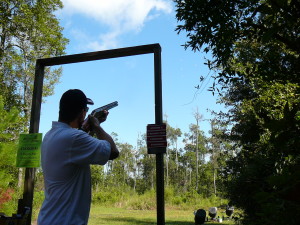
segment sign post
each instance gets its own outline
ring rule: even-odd
[[[167,142],[166,137],[166,124],[161,123],[159,124],[148,124],[147,129],[147,144],[148,154],[156,154],[156,174],[157,196],[157,224],[160,225],[164,225],[165,223],[164,194],[164,173],[163,154],[166,153]]]
[[[156,174],[157,208],[157,225],[165,225],[165,213],[164,190],[164,153],[166,152],[166,148],[153,148],[151,151],[156,154]],[[163,123],[163,119],[162,96],[162,76],[161,53],[161,48],[156,48],[154,51],[154,75],[155,97],[155,124],[159,125]]]

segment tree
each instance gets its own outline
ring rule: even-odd
[[[228,196],[233,203],[244,210],[245,216],[243,220],[243,224],[254,224],[258,221],[262,224],[285,224],[287,219],[292,224],[299,224],[299,218],[293,217],[291,212],[300,213],[300,199],[290,194],[299,192],[300,180],[298,172],[300,167],[299,146],[299,139],[296,134],[300,132],[299,118],[300,110],[299,90],[300,41],[299,37],[300,21],[300,0],[253,0],[249,1],[195,0],[182,1],[176,0],[177,5],[177,19],[183,23],[177,27],[178,32],[187,31],[188,40],[185,45],[186,48],[190,47],[195,51],[211,52],[213,59],[206,62],[209,67],[215,71],[215,82],[212,87],[211,91],[219,91],[223,96],[220,100],[229,108],[229,112],[220,114],[229,125],[230,129],[227,133],[227,137],[230,142],[235,142],[235,154],[231,154],[231,158],[228,162],[223,174],[227,180],[226,184]]]
[[[156,170],[155,165],[155,155],[147,153],[146,140],[146,136],[144,133],[141,138],[138,146],[141,153],[142,154],[142,158],[140,159],[141,171],[142,169],[141,176],[142,174],[141,178],[140,187],[141,185],[139,192],[142,193],[149,189],[153,190],[155,185],[156,174],[155,172]]]
[[[1,159],[0,166],[0,181],[1,179],[0,188],[0,196],[4,196],[8,191],[8,193],[16,187],[18,178],[18,170],[15,166],[16,161],[17,145],[17,137],[14,132],[16,125],[23,119],[19,115],[19,111],[15,107],[8,111],[4,110],[4,103],[3,98],[0,94],[0,155]],[[0,210],[4,202],[2,202],[0,197]]]
[[[95,192],[99,192],[97,191],[101,190],[100,187],[104,187],[105,186],[104,183],[105,177],[104,172],[104,168],[103,166],[95,165],[91,165],[91,184],[94,191],[95,189]]]
[[[207,152],[206,145],[206,138],[203,131],[200,130],[198,124],[190,124],[189,128],[191,132],[183,134],[185,137],[183,141],[185,143],[185,147],[184,148],[186,152],[184,154],[186,158],[185,160],[190,171],[190,173],[193,173],[195,179],[193,180],[192,184],[196,191],[199,191],[199,181],[198,177],[200,177],[199,172],[199,166],[203,166],[201,165],[204,164],[204,156]],[[205,181],[201,179],[201,182]]]
[[[176,166],[176,170],[178,170],[178,138],[181,137],[182,132],[181,131],[179,128],[174,128],[169,124],[167,120],[167,116],[165,114],[166,121],[165,119],[166,127],[166,133],[168,144],[166,152],[166,158],[165,156],[166,164],[166,184],[168,187],[169,181],[169,164],[175,163]],[[170,152],[171,154],[173,150],[175,153],[175,158],[174,160],[170,154]],[[173,177],[172,179],[177,179]]]
[[[134,177],[133,178],[134,170],[134,157],[133,146],[127,143],[121,143],[117,145],[120,152],[120,156],[116,161],[115,159],[114,167],[114,171],[113,173],[115,177],[115,183],[119,185],[121,184],[124,186],[129,186],[133,187],[133,183]]]
[[[199,166],[199,122],[202,118],[203,116],[198,112],[198,108],[197,107],[197,111],[194,115],[196,122],[196,126],[198,127],[196,133],[196,190],[198,190],[198,182]]]
[[[178,21],[184,23],[177,26],[178,33],[186,31],[189,40],[184,44],[186,48],[190,47],[195,51],[203,50],[206,52],[211,52],[214,60],[208,62],[208,66],[222,69],[218,77],[225,80],[233,78],[237,75],[231,66],[232,62],[231,60],[235,55],[236,44],[242,42],[247,42],[256,41],[265,45],[271,43],[278,44],[289,52],[287,55],[283,54],[283,58],[289,55],[294,55],[293,60],[299,60],[295,54],[299,54],[300,50],[299,35],[299,18],[300,14],[299,10],[300,4],[298,0],[260,0],[242,1],[202,0],[189,0],[185,1],[179,0],[175,0],[176,6],[176,16]],[[293,78],[293,74],[285,74]],[[259,64],[265,62],[256,62]],[[264,50],[269,51],[266,47]],[[299,65],[295,65],[299,69]]]
[[[0,4],[0,86],[3,103],[3,111],[11,112],[18,108],[18,123],[14,123],[14,127],[7,126],[1,131],[1,135],[7,135],[9,132],[14,138],[5,143],[6,147],[1,150],[3,154],[10,155],[10,151],[15,151],[16,146],[15,140],[21,132],[28,132],[29,118],[32,98],[36,59],[63,55],[65,47],[68,41],[62,34],[62,29],[59,25],[59,22],[54,13],[57,9],[62,8],[62,4],[60,0],[3,0]],[[54,69],[46,68],[45,75],[43,93],[43,98],[52,94],[55,85],[59,80],[61,74],[62,68]],[[20,167],[17,178],[13,177],[18,181],[19,188],[22,182],[22,170]],[[4,174],[10,174],[5,169]],[[10,160],[5,163],[12,163]],[[9,166],[14,167],[14,163]],[[6,146],[14,146],[10,148]]]
[[[297,106],[299,100],[294,97],[297,93],[298,88],[294,85],[285,85],[276,84],[260,90],[261,96],[253,101],[244,101],[242,105],[235,109],[235,120],[241,120],[241,122],[235,125],[229,138],[236,141],[236,148],[240,149],[236,157],[232,157],[227,166],[225,175],[228,179],[227,186],[229,195],[236,204],[246,208],[248,216],[245,219],[250,221],[257,217],[261,220],[264,219],[257,216],[258,212],[268,216],[269,219],[277,220],[277,224],[284,224],[284,221],[289,215],[290,210],[299,211],[299,198],[288,196],[299,188],[298,172],[299,166],[299,142],[296,133],[299,133],[299,121],[296,116],[299,109]],[[284,208],[277,202],[282,201]],[[279,214],[283,221],[278,221]],[[294,220],[292,224],[299,223]],[[239,196],[235,193],[239,190]],[[275,219],[274,211],[277,211]],[[272,209],[272,213],[267,212]]]
[[[217,190],[219,193],[223,193],[222,182],[223,182],[223,178],[221,173],[226,166],[226,162],[229,158],[229,154],[231,153],[232,155],[232,147],[231,143],[227,141],[225,137],[225,133],[227,130],[227,124],[224,124],[223,121],[219,121],[217,118],[213,118],[215,119],[210,120],[211,126],[211,130],[208,132],[212,135],[208,138],[207,142],[208,142],[207,146],[210,157],[208,164],[210,164],[212,168],[213,174],[213,183],[214,195],[217,195]],[[221,186],[217,186],[217,182],[219,185]]]
[[[179,172],[179,156],[178,141],[182,134],[180,128],[174,128],[167,123],[167,139],[168,143],[166,159],[167,161],[167,166],[166,164],[167,170],[166,177],[167,181],[167,185],[169,185],[169,183],[175,187],[177,187],[179,182],[181,181],[181,178]]]
[[[62,34],[62,29],[59,25],[59,22],[54,13],[57,9],[62,8],[62,4],[60,0],[2,0],[0,8],[0,64],[0,86],[4,99],[5,108],[9,109],[16,105],[20,109],[23,116],[27,119],[27,123],[21,125],[26,127],[28,122],[28,116],[30,112],[33,87],[35,64],[36,59],[63,55],[67,41]],[[48,67],[45,72],[45,78],[43,92],[44,97],[53,94],[54,85],[58,82],[61,73],[61,69],[50,70]]]

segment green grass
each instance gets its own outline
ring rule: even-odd
[[[122,196],[118,198],[123,200],[115,203],[114,201],[103,202],[103,199],[109,199],[102,196],[107,193],[102,191],[100,196],[94,196],[89,219],[89,225],[153,225],[157,224],[157,219],[155,197],[155,191],[150,191],[140,196],[138,195],[132,195],[127,198]],[[165,209],[165,225],[194,225],[194,216],[193,212],[196,208],[193,207],[197,204],[197,208],[202,208],[207,210],[209,206],[216,205],[222,205],[226,204],[226,200],[217,198],[205,199],[197,199],[197,203],[193,202],[196,198],[191,198],[187,201],[178,202],[169,200],[166,204]],[[36,220],[38,215],[39,209],[43,200],[43,192],[35,194],[33,217],[33,224],[36,224]],[[225,214],[224,209],[219,208],[218,211],[218,216],[222,217]],[[175,194],[166,192],[166,200]],[[220,224],[216,222],[207,222],[204,224],[213,225]],[[221,224],[234,224],[233,221],[226,221]]]
[[[157,220],[156,215],[156,210],[131,210],[120,208],[107,207],[103,206],[96,205],[92,205],[90,215],[89,221],[89,225],[99,225],[103,224],[108,225],[155,225]],[[189,210],[185,210],[165,209],[165,217],[166,225],[194,225],[194,218],[193,211]],[[216,222],[207,222],[204,224],[214,225],[221,224]],[[223,224],[235,224],[231,221],[223,221],[222,225]]]

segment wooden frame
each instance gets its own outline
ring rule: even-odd
[[[39,59],[36,62],[35,76],[32,103],[30,125],[29,133],[38,133],[39,131],[40,116],[42,99],[44,74],[44,68],[47,66],[51,66],[90,61],[129,56],[154,53],[154,75],[155,97],[155,124],[163,124],[162,101],[162,92],[161,69],[161,48],[159,44],[151,44],[149,45],[145,45],[123,48],[101,51],[55,57],[51,58]],[[167,148],[158,148],[156,149],[152,149],[152,154],[156,154],[157,200],[157,225],[165,225],[164,192],[164,165],[163,158]],[[26,168],[25,175],[23,199],[19,199],[18,209],[18,213],[21,213],[25,206],[32,209],[34,188],[35,168]],[[31,211],[27,221],[27,225],[31,225],[32,210]]]

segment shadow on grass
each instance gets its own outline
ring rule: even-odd
[[[148,219],[140,219],[129,217],[125,217],[121,218],[107,218],[105,219],[111,222],[125,222],[129,224],[136,225],[156,225],[156,219],[155,221]],[[194,225],[194,222],[188,221],[190,222],[182,221],[167,221],[166,220],[165,225]],[[211,222],[205,222],[204,225],[219,225],[219,223]]]

